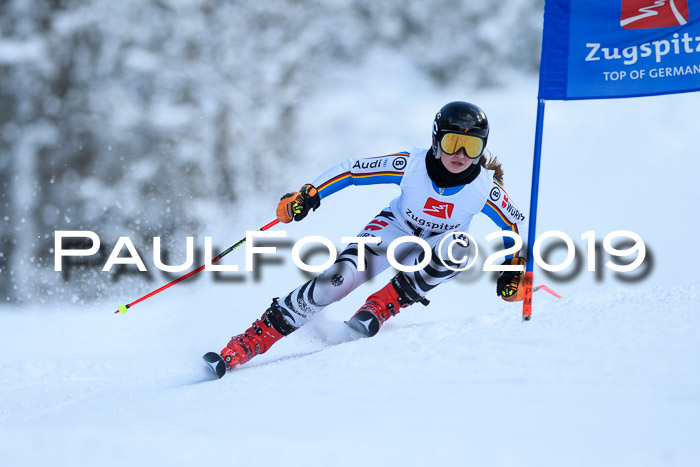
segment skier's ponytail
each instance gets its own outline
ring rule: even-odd
[[[497,157],[488,152],[489,156],[487,162],[485,154],[482,155],[479,161],[479,164],[486,169],[495,171],[494,177],[498,183],[503,184],[504,171],[501,164],[498,160]]]

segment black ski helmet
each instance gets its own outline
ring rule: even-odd
[[[485,149],[489,132],[489,125],[488,120],[483,110],[479,107],[471,103],[459,101],[455,101],[447,104],[440,109],[436,115],[433,123],[432,138],[432,147],[435,157],[439,159],[438,144],[441,137],[446,133],[467,133],[470,135],[477,136],[483,139]]]

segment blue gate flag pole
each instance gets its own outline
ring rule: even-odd
[[[700,0],[545,0],[543,35],[540,67],[537,116],[528,238],[528,246],[523,305],[523,320],[529,320],[532,312],[533,256],[538,198],[541,153],[545,100],[560,100],[622,98],[700,91]]]
[[[528,243],[526,269],[524,285],[525,287],[525,294],[523,302],[523,321],[527,321],[531,319],[532,305],[533,283],[534,278],[533,267],[533,247],[536,229],[536,224],[538,200],[538,196],[543,127],[544,122],[545,104],[545,99],[538,99],[536,129],[534,151],[531,190],[528,235]]]

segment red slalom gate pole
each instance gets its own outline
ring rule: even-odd
[[[533,271],[526,271],[524,277],[524,289],[525,293],[523,301],[522,318],[523,321],[528,321],[531,319],[532,309],[532,304],[533,284]]]
[[[539,290],[543,290],[560,299],[564,298],[563,297],[545,285],[540,285],[533,288],[533,292],[535,292]]]
[[[126,310],[138,303],[161,292],[178,283],[204,270],[207,264],[205,264],[194,270],[153,291],[146,295],[126,305],[119,305],[118,309],[113,313],[126,313]],[[211,265],[217,262],[226,255],[238,247],[246,242],[246,236],[212,259]],[[275,220],[257,230],[259,231],[265,231],[279,223],[279,220],[275,219]]]

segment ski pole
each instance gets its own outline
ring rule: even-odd
[[[121,304],[114,313],[126,313],[126,310],[138,303],[161,292],[166,289],[180,282],[205,269],[206,264],[194,270],[153,291],[146,295],[126,305]],[[238,247],[246,242],[246,237],[244,237],[214,258],[212,259],[211,264],[213,264]],[[257,230],[259,231],[265,231],[279,223],[279,220],[275,219],[275,220]]]

